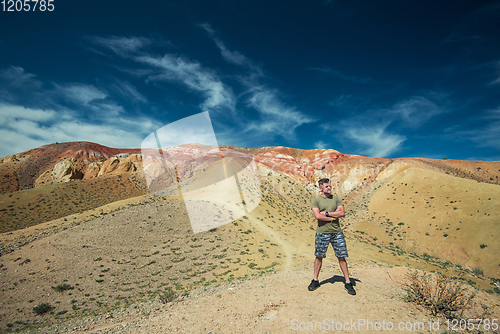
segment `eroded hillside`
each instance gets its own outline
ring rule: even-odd
[[[419,159],[383,159],[346,155],[334,150],[299,150],[291,148],[273,147],[252,150],[237,148],[237,152],[252,153],[258,169],[260,188],[250,187],[251,192],[260,191],[260,202],[254,210],[230,223],[209,231],[194,234],[181,196],[149,196],[141,153],[135,150],[104,148],[92,143],[64,143],[46,147],[3,158],[0,165],[5,180],[0,197],[0,227],[2,290],[6,298],[1,309],[1,324],[30,324],[107,311],[158,297],[168,290],[187,295],[193,290],[262,275],[269,271],[289,269],[309,261],[313,250],[315,222],[310,210],[310,200],[317,192],[316,183],[320,178],[329,177],[346,208],[346,217],[341,220],[355,255],[353,260],[378,262],[393,266],[405,266],[430,270],[441,270],[447,266],[462,272],[476,287],[493,292],[498,290],[500,245],[494,241],[500,236],[498,217],[500,163]],[[174,186],[179,177],[186,189],[200,189],[210,185],[214,166],[220,165],[218,151],[198,145],[185,145],[169,151],[183,154],[174,175],[166,175]],[[51,315],[41,318],[32,313],[33,304],[44,300],[55,307]],[[206,151],[212,155],[200,162],[194,158]],[[72,287],[62,294],[54,290],[66,284]]]

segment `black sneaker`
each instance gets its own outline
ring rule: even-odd
[[[350,295],[356,295],[356,292],[353,287],[351,283],[346,283],[345,286],[345,288]]]
[[[317,289],[317,288],[321,286],[320,285],[319,281],[317,281],[313,279],[308,287],[309,292],[310,291],[313,291]]]

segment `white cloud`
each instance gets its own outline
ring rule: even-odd
[[[42,83],[34,78],[37,77],[33,74],[25,72],[23,68],[16,66],[12,66],[0,72],[0,76],[9,82],[9,85],[18,88],[33,89],[37,89],[41,87]]]
[[[113,102],[109,102],[105,103],[96,103],[89,106],[91,110],[92,110],[103,119],[115,119],[120,116],[124,114],[124,108],[121,106]]]
[[[249,104],[254,108],[260,112],[261,120],[250,124],[247,131],[251,131],[256,130],[262,133],[265,133],[273,135],[280,135],[286,138],[293,138],[295,129],[304,124],[313,122],[316,120],[294,109],[295,108],[284,105],[277,96],[277,92],[269,90],[265,91],[259,90],[261,91],[255,91],[249,99]]]
[[[428,121],[433,117],[445,112],[445,110],[436,105],[436,104],[427,98],[422,96],[415,96],[398,103],[391,108],[388,113],[393,115],[393,116],[402,120],[407,127],[417,128],[419,127]]]
[[[343,129],[342,133],[346,135],[349,138],[353,140],[362,147],[361,152],[371,157],[388,157],[399,149],[401,145],[406,139],[406,137],[401,135],[387,133],[384,126],[372,127],[356,127],[352,127]]]
[[[157,67],[161,69],[161,73],[149,76],[148,80],[155,80],[179,82],[192,90],[200,92],[205,96],[205,100],[201,106],[203,110],[211,110],[218,107],[224,107],[230,110],[234,110],[235,103],[233,94],[230,88],[226,87],[214,72],[208,69],[203,68],[199,62],[189,60],[182,57],[167,54],[159,59],[151,56],[141,56],[134,58],[139,62]]]
[[[90,122],[81,119],[76,112],[65,110],[57,111],[26,108],[16,105],[0,104],[0,136],[1,140],[0,151],[1,156],[22,152],[49,143],[71,141],[90,141],[112,147],[139,148],[142,141],[145,136],[161,125],[149,118],[139,117],[129,119],[121,117],[109,118],[102,114]]]
[[[223,136],[233,141],[244,140],[248,143],[248,139],[236,139],[234,133],[243,134],[248,137],[258,137],[260,141],[263,135],[272,136],[279,135],[289,138],[295,138],[295,129],[303,124],[313,122],[313,118],[298,111],[292,106],[288,106],[280,100],[278,90],[269,88],[261,82],[266,79],[260,67],[239,52],[230,50],[216,34],[213,28],[207,22],[199,25],[215,43],[220,52],[223,59],[232,64],[243,67],[249,72],[235,77],[248,90],[240,95],[246,98],[247,106],[254,109],[258,112],[258,119],[249,122],[243,113],[236,114],[237,97],[233,94],[233,90],[220,79],[217,71],[204,67],[199,61],[175,54],[166,54],[161,56],[146,52],[146,48],[151,41],[138,38],[131,39],[115,37],[111,38],[90,38],[92,42],[112,50],[121,57],[127,58],[146,66],[129,71],[135,75],[147,77],[146,82],[169,82],[182,85],[191,91],[200,94],[205,100],[199,105],[203,111],[207,110],[219,112],[225,111],[224,117],[230,115],[240,130],[226,127]],[[126,91],[127,87],[118,88],[119,91]],[[217,124],[217,116],[212,120]]]
[[[269,88],[264,84],[260,83],[265,79],[262,69],[251,60],[238,52],[229,50],[217,35],[208,22],[198,25],[206,31],[219,49],[223,58],[229,63],[243,67],[249,70],[247,74],[239,76],[239,80],[247,89],[247,93],[242,95],[250,94],[247,105],[251,107],[259,112],[260,119],[255,121],[250,122],[244,126],[244,131],[247,135],[251,133],[255,136],[267,135],[272,137],[278,135],[288,138],[294,138],[296,128],[306,123],[310,123],[316,120],[298,111],[293,107],[287,106],[280,100],[278,90]]]
[[[328,148],[328,144],[327,144],[322,141],[318,141],[314,143],[313,146],[314,149],[326,149]]]
[[[108,96],[103,92],[92,85],[74,84],[66,87],[62,87],[58,86],[59,89],[67,99],[75,103],[78,103],[86,105],[93,101],[98,100],[104,99]]]
[[[447,129],[446,132],[451,133],[447,136],[455,139],[459,138],[463,140],[473,141],[476,142],[479,147],[490,147],[496,149],[500,149],[500,108],[493,110],[489,110],[485,116],[479,118],[475,117],[471,118],[468,123],[474,123],[479,122],[483,125],[478,127],[478,126],[463,128],[459,128],[459,127]]]
[[[147,98],[137,90],[134,86],[127,82],[123,81],[118,81],[117,83],[112,86],[114,90],[118,92],[122,97],[130,100],[145,103],[147,102]]]
[[[216,44],[216,46],[220,49],[222,57],[228,62],[236,65],[245,66],[251,66],[252,62],[246,57],[240,53],[236,51],[232,51],[228,49],[222,41],[217,37],[216,38],[215,32],[209,23],[204,23],[199,25],[201,27],[205,30]]]
[[[500,61],[496,61],[495,64],[495,68],[497,73],[496,75],[498,76],[495,80],[490,83],[492,85],[499,84],[500,82]]]
[[[0,128],[0,137],[2,138],[1,142],[0,151],[0,158],[9,155],[26,151],[30,149],[34,148],[50,143],[42,139],[37,138],[29,137],[23,134],[13,130],[4,128]]]
[[[8,104],[4,103],[0,103],[0,125],[7,125],[17,120],[29,120],[37,122],[44,122],[55,118],[56,112],[52,110],[47,110],[26,108],[21,106]]]
[[[109,37],[103,37],[93,36],[91,37],[87,37],[86,39],[95,44],[102,46],[111,50],[118,55],[123,57],[139,51],[151,44],[151,42],[149,39],[140,37],[119,37],[115,36]]]

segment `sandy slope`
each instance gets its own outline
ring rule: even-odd
[[[32,325],[32,333],[74,332],[91,333],[103,332],[122,333],[232,333],[299,332],[315,322],[320,322],[322,329],[327,329],[332,320],[358,324],[349,331],[360,332],[358,319],[366,319],[374,323],[385,321],[397,326],[401,321],[408,327],[416,321],[425,323],[417,332],[430,332],[428,314],[403,301],[401,286],[390,279],[388,274],[400,281],[408,267],[437,271],[440,267],[392,247],[382,247],[351,234],[347,235],[350,258],[351,276],[355,279],[358,296],[349,296],[344,290],[337,263],[330,252],[321,277],[324,281],[322,287],[313,293],[306,290],[312,275],[314,231],[309,205],[310,193],[278,174],[278,185],[293,185],[296,193],[283,194],[275,187],[263,185],[263,201],[251,214],[214,230],[193,235],[185,207],[178,199],[163,201],[149,198],[139,205],[103,208],[57,221],[1,236],[0,243],[17,244],[15,251],[0,257],[0,331],[23,328],[25,324]],[[364,194],[358,205],[349,203],[347,225],[353,222],[355,217],[367,216],[369,199]],[[477,301],[484,304],[491,317],[498,317],[499,296],[478,292]],[[32,306],[46,301],[55,307],[53,314],[33,315]],[[176,302],[162,304],[158,298],[168,288],[182,295]],[[407,183],[409,187],[418,185],[419,177],[400,181],[395,171],[389,178]],[[71,285],[73,289],[60,293],[51,288],[64,283]],[[467,280],[477,280],[483,289],[492,288],[489,281],[467,276]],[[386,201],[404,195],[391,188],[390,193],[382,198]],[[478,317],[483,310],[479,304],[466,315]],[[406,212],[403,208],[392,212],[397,215]],[[441,332],[447,330],[441,318]]]

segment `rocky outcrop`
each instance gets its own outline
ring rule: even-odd
[[[137,168],[133,162],[128,158],[124,158],[112,157],[103,163],[98,174],[98,176],[106,175],[110,174],[117,175],[129,172],[137,171]]]
[[[72,161],[65,160],[56,164],[53,169],[51,175],[55,183],[64,182],[68,182],[71,180],[79,180],[83,179],[83,174],[80,170],[76,168]]]
[[[87,179],[97,177],[99,174],[102,164],[101,162],[90,162],[92,163],[88,163],[84,169],[83,174],[84,172],[84,179]]]
[[[135,163],[142,163],[143,159],[142,161],[142,154],[130,154],[129,157],[130,160]]]

